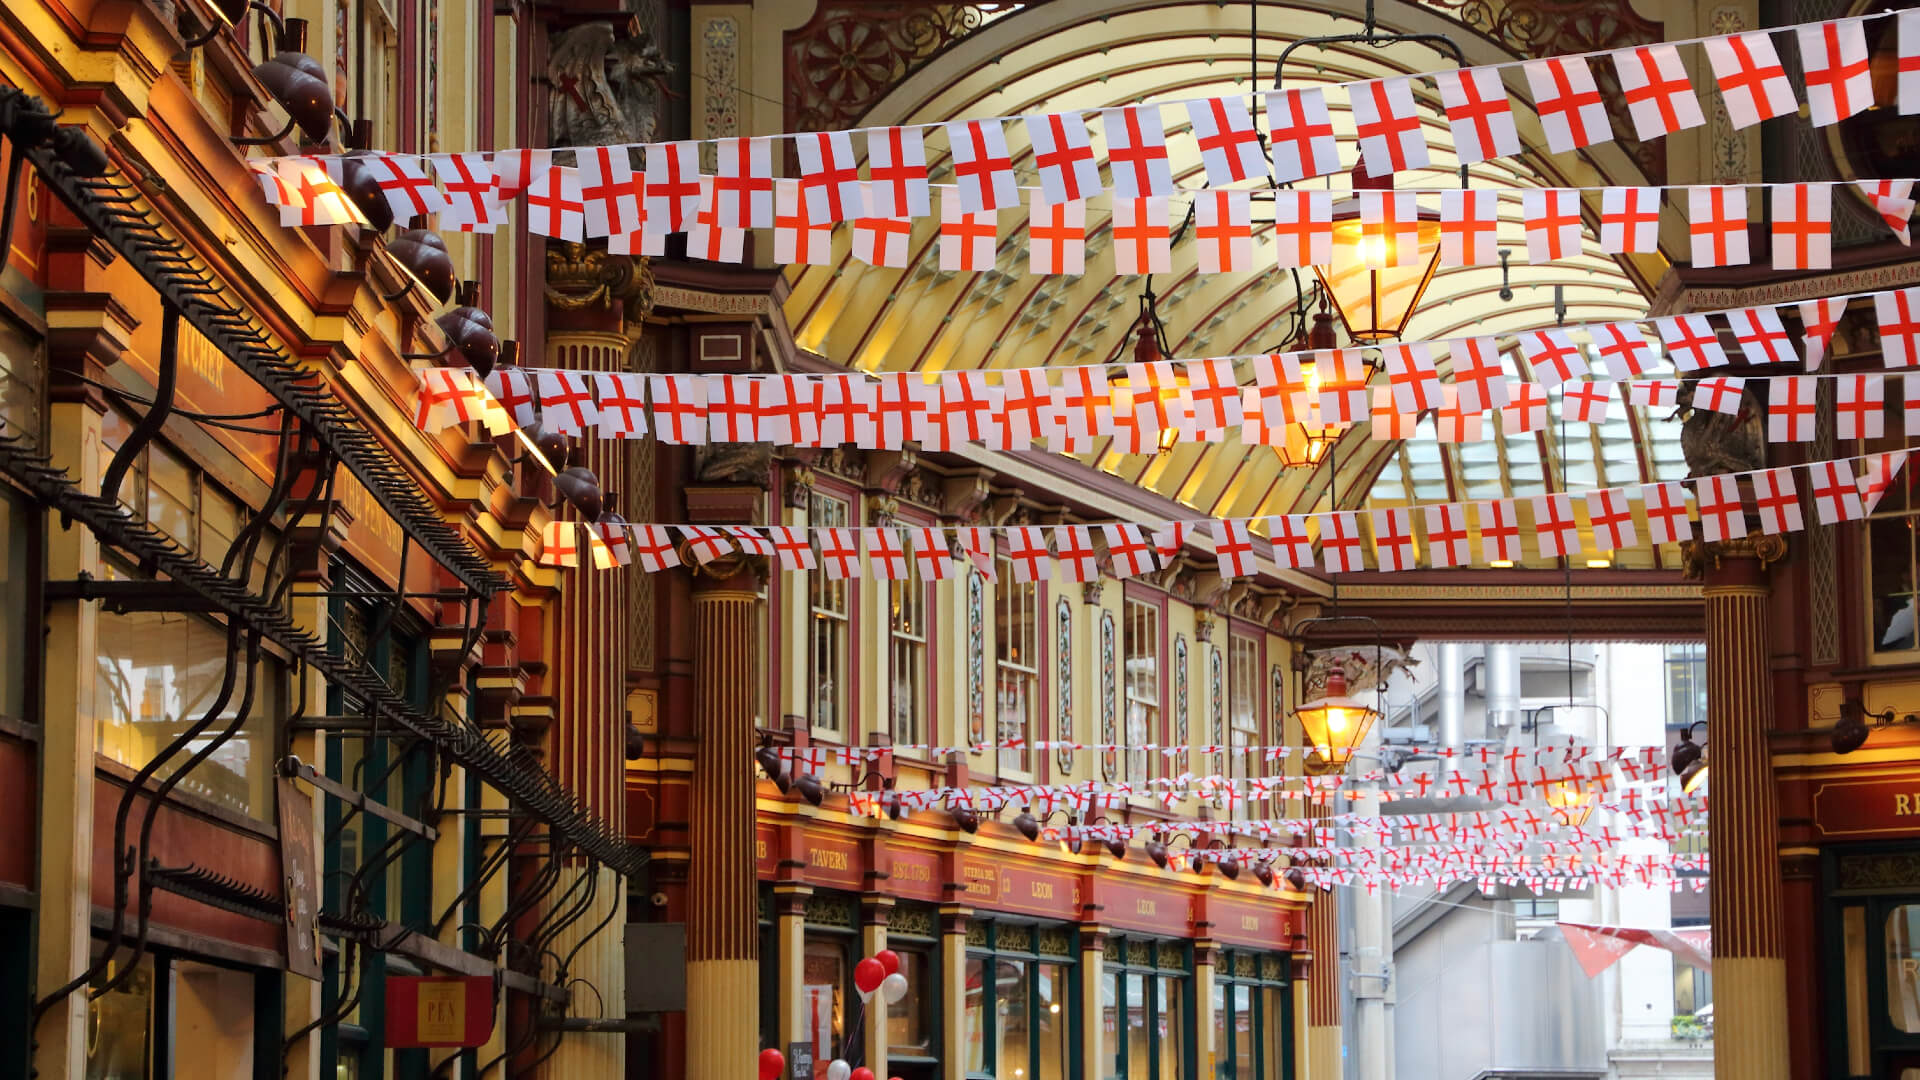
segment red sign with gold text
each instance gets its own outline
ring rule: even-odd
[[[491,1036],[494,1024],[493,979],[489,976],[388,976],[385,981],[385,1041],[388,1048],[475,1047],[485,1044]]]
[[[1083,901],[1077,876],[1050,872],[978,858],[964,858],[961,864],[964,900],[972,905],[1065,919],[1079,918]]]
[[[1191,927],[1191,901],[1187,895],[1178,891],[1145,887],[1121,881],[1103,882],[1097,886],[1094,900],[1102,907],[1101,920],[1116,927],[1185,935]]]
[[[1289,929],[1287,911],[1279,905],[1210,896],[1206,906],[1206,915],[1211,923],[1211,932],[1214,939],[1225,943],[1281,949],[1288,946]]]
[[[831,885],[852,889],[861,888],[864,884],[865,861],[859,843],[850,840],[825,838],[809,835],[803,838],[802,854],[805,865],[800,879],[811,884]]]
[[[945,876],[940,865],[940,856],[933,852],[905,849],[891,851],[889,858],[889,891],[900,897],[935,902],[943,900]]]
[[[1814,824],[1821,834],[1830,837],[1866,836],[1890,836],[1920,834],[1920,778],[1876,778],[1872,779],[1815,781],[1812,802]]]

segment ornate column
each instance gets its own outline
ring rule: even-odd
[[[695,580],[692,600],[695,644],[693,716],[697,742],[690,793],[689,920],[687,930],[687,1075],[690,1080],[735,1080],[755,1073],[759,1039],[753,768],[755,691],[762,645],[757,639],[758,579],[742,558],[711,563]]]
[[[1213,1000],[1218,950],[1214,942],[1202,939],[1194,943],[1195,972],[1194,983],[1195,1048],[1201,1077],[1215,1077],[1222,1048],[1215,1043],[1215,1018]]]
[[[1104,1077],[1115,1050],[1104,1039],[1103,995],[1104,960],[1107,935],[1103,927],[1083,925],[1081,937],[1081,1056],[1084,1063],[1083,1074],[1088,1077]],[[948,1077],[964,1076],[964,1070],[951,1070]]]
[[[876,1077],[889,1077],[887,1026],[888,1005],[883,996],[877,993],[867,1002],[862,1034],[863,1046],[861,1063],[871,1069]],[[880,894],[870,894],[862,897],[862,956],[870,957],[887,948],[889,922],[895,903],[894,898]],[[850,1056],[854,1048],[848,1046],[847,1051]]]
[[[809,1039],[800,990],[803,982],[806,904],[813,891],[811,886],[784,881],[773,888],[778,957],[778,1048],[784,1053],[793,1043]]]
[[[1296,991],[1307,998],[1307,1026],[1302,1041],[1307,1053],[1305,1080],[1340,1080],[1343,1074],[1341,990],[1337,894],[1326,891],[1313,893],[1307,912],[1307,956],[1304,970],[1306,985]],[[1325,819],[1332,813],[1326,805],[1309,804],[1306,816],[1311,820]]]
[[[1689,572],[1704,579],[1708,697],[1711,704],[1712,784],[1709,848],[1716,883],[1709,900],[1714,936],[1716,1009],[1715,1076],[1729,1080],[1785,1080],[1790,1075],[1786,976],[1781,937],[1782,891],[1778,844],[1778,809],[1767,738],[1773,724],[1766,566],[1786,555],[1784,539],[1753,534],[1742,540],[1685,546]]]

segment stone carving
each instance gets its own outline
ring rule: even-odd
[[[714,443],[695,447],[695,478],[700,483],[745,483],[767,488],[772,487],[773,467],[773,446],[766,443]]]
[[[590,247],[578,242],[554,240],[547,245],[546,300],[557,310],[579,310],[619,301],[623,303],[622,318],[630,330],[644,322],[654,305],[654,283],[648,259],[642,256],[614,255],[599,247]]]
[[[611,23],[595,22],[579,25],[554,36],[550,42],[548,74],[552,89],[550,128],[551,144],[557,147],[596,146],[653,141],[665,100],[673,95],[664,78],[673,70],[649,34],[642,30],[620,39]]]
[[[1712,542],[1694,539],[1684,540],[1680,543],[1684,576],[1690,580],[1700,580],[1708,570],[1718,569],[1725,558],[1751,558],[1758,561],[1762,569],[1786,557],[1787,545],[1785,537],[1752,531],[1745,537]]]
[[[1683,380],[1676,397],[1677,412],[1683,419],[1681,446],[1691,476],[1754,470],[1765,466],[1764,409],[1751,390],[1743,391],[1739,413],[1731,414],[1692,408],[1696,379]]]
[[[1018,4],[911,5],[857,0],[821,4],[807,23],[785,34],[786,131],[816,131],[850,127],[896,84],[955,42],[983,26],[993,15]]]

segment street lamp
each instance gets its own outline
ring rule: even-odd
[[[1283,468],[1317,468],[1344,429],[1343,425],[1326,423],[1321,417],[1318,404],[1321,387],[1321,378],[1315,360],[1301,360],[1300,365],[1304,388],[1299,405],[1296,422],[1287,426],[1283,442],[1273,448]],[[1318,288],[1321,309],[1312,316],[1312,328],[1306,332],[1304,348],[1315,353],[1334,350],[1339,346],[1333,318],[1327,307],[1327,290]]]
[[[1578,781],[1556,781],[1547,788],[1547,802],[1552,812],[1563,825],[1577,827],[1584,824],[1594,811],[1597,800],[1596,794],[1587,792]]]
[[[1670,767],[1681,782],[1684,794],[1692,794],[1707,781],[1708,767],[1703,748],[1691,740],[1694,728],[1706,725],[1704,720],[1690,725],[1681,731],[1679,743],[1675,745],[1670,753]]]
[[[1336,666],[1329,671],[1322,697],[1302,704],[1294,710],[1310,748],[1306,763],[1310,771],[1325,772],[1344,768],[1380,716],[1379,711],[1349,695],[1345,673]]]
[[[1331,264],[1313,269],[1354,342],[1371,343],[1400,337],[1435,273],[1439,254],[1440,220],[1437,210],[1420,208],[1416,224],[1417,246],[1412,252],[1397,249],[1395,233],[1381,226],[1362,223],[1358,197],[1337,203],[1333,208],[1333,256]],[[1370,178],[1357,166],[1351,177],[1355,191],[1390,189],[1391,177]]]

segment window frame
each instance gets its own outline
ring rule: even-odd
[[[1266,633],[1251,623],[1229,622],[1226,656],[1226,736],[1228,748],[1228,775],[1238,779],[1249,779],[1257,775],[1256,762],[1262,759],[1256,754],[1233,749],[1261,745],[1267,725],[1266,708]],[[1239,800],[1232,809],[1232,816],[1243,818],[1267,817],[1266,807],[1256,807],[1251,800]],[[1243,729],[1237,722],[1237,700],[1244,691],[1251,706],[1247,724]],[[1241,673],[1242,646],[1247,647],[1248,671]]]
[[[1192,941],[1116,935],[1108,938],[1101,978],[1112,980],[1116,1017],[1113,1054],[1101,1067],[1115,1071],[1100,1073],[1104,1080],[1176,1080],[1196,1074],[1197,1042],[1195,1028],[1198,1013],[1195,989],[1193,945]],[[1161,1076],[1160,1062],[1160,979],[1175,979],[1181,988],[1179,1021],[1183,1044],[1179,1049],[1178,1077]],[[1144,977],[1146,1028],[1148,1036],[1148,1069],[1138,1069],[1128,1059],[1130,1052],[1126,1021],[1130,1005],[1125,990],[1129,974]],[[1146,944],[1149,963],[1141,964],[1127,960],[1128,944],[1137,942]],[[1181,952],[1181,967],[1162,967],[1160,955],[1164,946],[1173,946]]]
[[[1036,739],[1045,737],[1048,714],[1045,697],[1048,629],[1046,617],[1048,599],[1044,581],[1020,582],[1013,580],[1011,559],[997,551],[994,557],[993,604],[994,649],[994,707],[993,733],[995,775],[1033,780],[1046,763],[1046,754],[1037,754],[1030,748]],[[1010,671],[1027,681],[1025,722],[1023,736],[1028,748],[1014,752],[1003,748],[1004,733],[1001,690],[1004,671]],[[1025,590],[1031,601],[1026,627],[1030,632],[1031,666],[1006,659],[1007,640],[1003,631],[1002,604],[1010,602],[1015,590]]]
[[[887,635],[886,730],[894,745],[932,745],[940,743],[935,672],[933,661],[938,645],[938,583],[920,578],[918,559],[908,556],[908,578],[887,582]],[[908,650],[917,650],[918,659],[917,686],[910,689],[916,710],[911,737],[903,739],[897,721],[900,705],[898,698],[897,667],[903,642]],[[917,594],[920,619],[920,635],[902,634],[897,624],[897,599],[902,593]],[[905,530],[926,526],[932,522],[903,519],[890,525],[906,544]]]
[[[1035,1066],[1041,1051],[1037,1035],[1040,1028],[1040,1005],[1039,982],[1043,965],[1058,969],[1056,994],[1063,988],[1061,1018],[1061,1074],[1063,1078],[1079,1075],[1080,1031],[1079,926],[1072,924],[1040,924],[1011,919],[981,919],[974,924],[984,930],[985,945],[967,944],[962,963],[983,962],[983,972],[996,970],[1002,961],[1022,963],[1027,1007],[1028,1054],[1024,1072],[1003,1077],[999,1060],[1001,1045],[997,1007],[999,992],[998,977],[981,979],[980,1014],[986,1025],[981,1035],[982,1067],[976,1071],[966,1059],[960,1063],[963,1075],[972,1080],[1037,1080],[1039,1073]],[[1043,927],[1068,931],[1071,946],[1066,956],[1039,953],[1038,937]],[[1035,947],[1026,950],[1001,944],[1001,927],[1018,927],[1030,934]],[[962,1000],[960,1007],[963,1055],[971,1033],[965,1029],[969,1002]]]
[[[1170,680],[1161,676],[1166,669],[1168,645],[1167,595],[1130,583],[1122,597],[1122,695],[1121,742],[1131,742],[1131,711],[1136,701],[1147,702],[1152,711],[1146,725],[1147,741],[1165,747],[1170,744],[1168,695]],[[1154,621],[1151,662],[1154,685],[1152,698],[1138,697],[1133,692],[1131,667],[1135,654],[1132,647],[1135,608],[1151,615]],[[1143,751],[1144,777],[1132,777],[1131,750],[1119,755],[1120,777],[1136,781],[1156,779],[1167,775],[1172,771],[1166,754]]]
[[[860,577],[832,580],[821,569],[807,575],[808,585],[802,596],[806,607],[807,659],[803,713],[812,738],[846,745],[857,741],[856,648],[860,594]],[[818,483],[809,490],[807,510],[810,540],[818,557],[821,528],[856,528],[859,495],[843,488]],[[827,622],[838,627],[839,649],[833,662],[838,676],[834,699],[835,713],[833,725],[822,724],[820,701],[820,647]],[[842,516],[837,523],[822,523],[823,511],[830,506],[837,506]],[[840,601],[838,610],[819,602],[838,588]]]
[[[1290,1076],[1296,1035],[1292,1026],[1292,984],[1287,975],[1289,963],[1284,955],[1248,949],[1221,949],[1215,955],[1213,989],[1225,1006],[1214,1010],[1216,1076],[1225,1076],[1237,1080],[1277,1080]],[[1246,988],[1250,991],[1254,1056],[1253,1072],[1244,1073],[1239,1070],[1237,1048],[1233,1038],[1233,989]],[[1267,1029],[1277,1021],[1279,1025],[1279,1061],[1268,1061]],[[1235,959],[1248,956],[1255,970],[1252,976],[1235,973]],[[1278,978],[1261,974],[1264,959],[1278,957]],[[1223,1041],[1219,1036],[1224,1030],[1227,1036]]]

